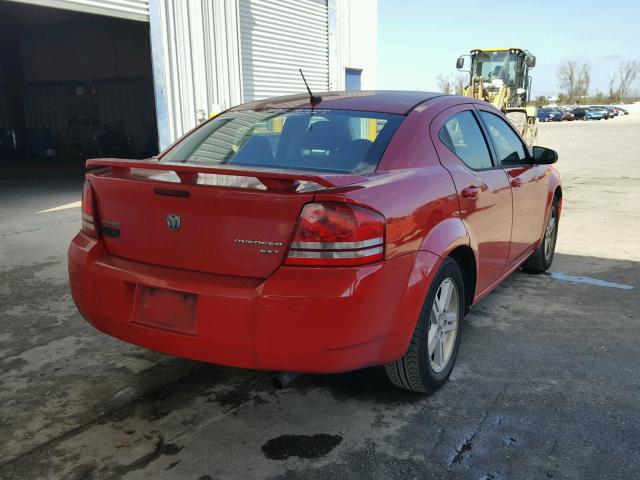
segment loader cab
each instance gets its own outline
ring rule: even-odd
[[[512,92],[507,102],[509,107],[515,107],[524,106],[529,100],[528,96],[531,88],[531,79],[529,75],[529,69],[535,67],[535,56],[524,50],[511,48],[513,49],[480,49],[472,50],[469,55],[471,62],[469,71],[470,75],[470,83],[476,78],[482,78],[482,82],[488,89],[497,91],[505,85]],[[464,67],[465,55],[457,59],[456,67],[460,70]]]

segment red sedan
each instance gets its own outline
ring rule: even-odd
[[[156,158],[145,160],[89,159],[82,204],[82,228],[69,247],[69,275],[73,297],[81,314],[101,332],[159,352],[213,363],[282,372],[340,372],[383,364],[392,383],[408,389],[427,392],[440,386],[448,379],[457,355],[465,313],[520,266],[530,272],[544,272],[552,263],[562,199],[556,152],[539,146],[530,150],[503,115],[491,105],[463,97],[416,92],[333,92],[314,99],[299,95],[238,105],[190,132]]]

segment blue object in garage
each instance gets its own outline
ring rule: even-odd
[[[361,90],[361,78],[362,70],[357,69],[345,68],[345,90],[350,91],[357,91]]]
[[[27,156],[30,157],[39,158],[54,157],[55,155],[53,132],[49,129],[45,128],[32,128],[27,130]]]

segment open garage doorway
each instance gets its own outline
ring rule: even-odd
[[[10,1],[0,1],[0,164],[5,175],[22,177],[50,172],[76,177],[83,171],[84,160],[93,157],[113,157],[142,158],[156,154],[158,145],[148,23],[19,3]]]

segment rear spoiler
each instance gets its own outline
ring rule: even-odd
[[[251,167],[245,168],[236,166],[220,165],[213,166],[171,162],[161,162],[155,159],[135,160],[105,158],[101,159],[90,159],[86,161],[86,168],[109,167],[114,175],[128,175],[132,169],[139,169],[169,171],[175,172],[183,183],[197,183],[198,173],[239,176],[256,178],[270,190],[293,190],[299,181],[310,181],[325,187],[338,187],[366,181],[367,177],[350,174],[344,174],[309,172],[280,169],[267,169]]]

